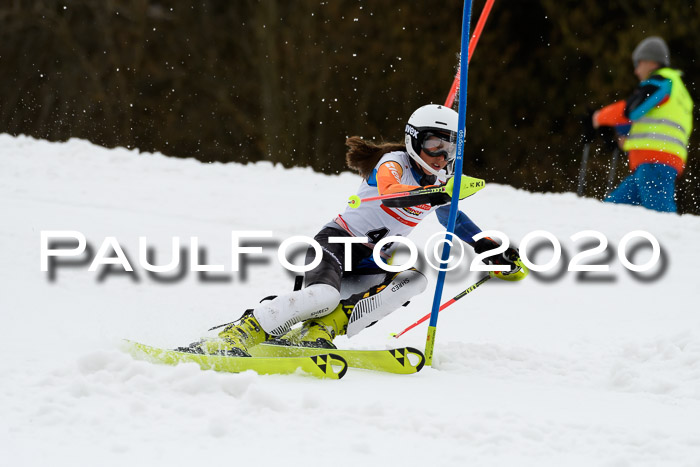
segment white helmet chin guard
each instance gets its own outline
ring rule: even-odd
[[[411,115],[405,128],[405,143],[408,154],[413,160],[431,174],[438,176],[439,172],[432,167],[421,158],[420,155],[424,141],[429,134],[437,134],[449,137],[449,140],[453,143],[457,143],[458,125],[458,114],[450,108],[440,105],[431,104],[420,107]],[[448,176],[453,175],[454,169],[454,154],[451,159],[447,156],[448,164],[445,169]]]

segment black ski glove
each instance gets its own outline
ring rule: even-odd
[[[517,266],[514,261],[520,257],[519,252],[516,248],[510,247],[502,253],[484,258],[483,263],[491,265],[497,265],[510,266],[511,271],[515,270]],[[502,245],[489,237],[485,237],[472,244],[473,247],[476,253],[479,254],[492,250],[501,246]]]
[[[595,112],[592,111],[581,117],[582,131],[582,143],[593,143],[597,138],[601,138],[607,151],[611,151],[618,147],[617,140],[617,134],[615,128],[607,126],[601,126],[597,128],[593,128],[593,116]]]
[[[396,207],[398,208],[415,206],[423,204],[429,204],[433,206],[438,206],[451,202],[451,197],[449,194],[442,192],[435,193],[386,199],[381,201],[386,207]],[[417,191],[432,187],[429,186],[427,187],[420,187],[410,191]]]

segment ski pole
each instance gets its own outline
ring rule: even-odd
[[[486,275],[474,284],[439,307],[438,313],[439,312],[450,306],[460,299],[462,298],[493,277],[490,275]],[[430,318],[431,314],[429,313],[420,319],[406,328],[401,332],[396,334],[392,334],[392,337],[398,338],[410,330],[414,328],[425,321]]]
[[[583,196],[584,191],[585,187],[585,179],[586,175],[589,156],[590,148],[590,143],[586,142],[584,145],[583,154],[580,167],[578,181],[578,185],[577,194],[579,197]]]
[[[348,205],[353,208],[358,208],[362,202],[391,199],[406,197],[426,195],[438,193],[446,193],[446,189],[443,185],[438,187],[428,188],[390,194],[376,196],[364,198],[360,198],[359,196],[355,195],[350,196],[348,200]]]
[[[617,146],[613,151],[611,163],[611,167],[608,178],[607,183],[605,197],[607,197],[611,193],[613,189],[613,185],[615,180],[616,170],[620,153],[620,150]]]
[[[406,197],[421,197],[432,194],[443,193],[447,194],[446,186],[440,186],[420,189],[409,191],[363,198],[356,195],[349,196],[348,205],[353,208],[358,208],[361,204],[363,202],[392,199]],[[468,183],[468,185],[463,195],[470,196],[485,187],[485,181],[477,178],[465,176]],[[422,204],[426,201],[422,201],[418,204]]]
[[[487,0],[476,26],[469,46],[467,63],[469,63],[471,59],[491,9],[495,0]],[[460,71],[458,70],[455,76],[444,106],[452,108],[456,92],[459,86],[460,78]]]

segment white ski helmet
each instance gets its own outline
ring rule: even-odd
[[[437,176],[439,173],[435,170],[420,157],[420,152],[424,150],[423,145],[427,138],[431,136],[438,136],[448,144],[435,154],[427,151],[430,155],[444,155],[448,163],[445,169],[448,175],[452,175],[454,171],[454,163],[456,155],[456,148],[458,129],[458,114],[450,108],[440,105],[430,104],[418,108],[410,117],[405,127],[405,143],[408,154],[414,161],[430,173]]]

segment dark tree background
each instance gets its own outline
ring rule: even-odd
[[[403,124],[414,109],[426,103],[443,103],[455,73],[460,43],[462,1],[451,1],[185,0],[0,0],[0,132],[30,135],[51,140],[83,138],[108,147],[121,146],[208,161],[273,161],[289,166],[300,165],[331,174],[344,170],[345,137],[352,135],[391,141],[403,140]],[[575,191],[582,150],[580,118],[589,111],[627,96],[636,84],[630,56],[635,44],[648,35],[663,35],[672,50],[672,65],[685,71],[685,81],[695,101],[700,103],[700,1],[626,0],[603,2],[596,0],[497,0],[470,66],[465,173],[535,191]],[[688,166],[676,193],[681,212],[700,213],[700,154],[696,129],[692,137]],[[592,150],[586,195],[602,198],[610,162],[610,150],[600,141]],[[474,25],[485,0],[474,0]],[[626,163],[620,163],[618,179],[627,173]]]

